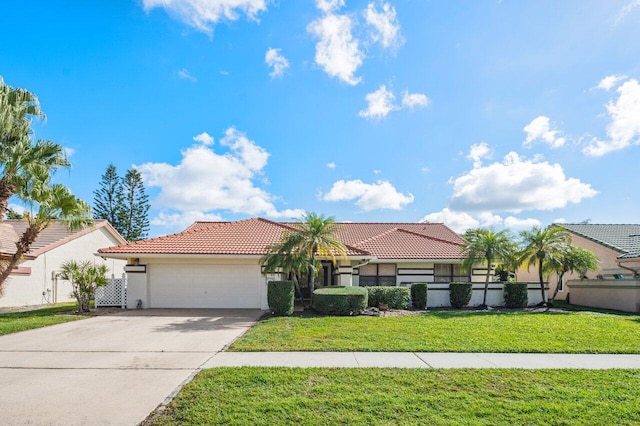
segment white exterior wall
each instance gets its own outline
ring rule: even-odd
[[[37,305],[75,300],[71,294],[71,286],[69,282],[54,279],[54,272],[59,272],[63,262],[70,260],[80,261],[87,260],[100,264],[106,264],[109,269],[109,276],[121,277],[126,261],[116,259],[103,259],[94,255],[99,248],[116,245],[120,243],[103,227],[65,243],[40,255],[36,259],[23,262],[18,266],[31,268],[31,275],[19,275],[11,274],[4,286],[4,293],[0,300],[0,307]]]
[[[249,280],[249,286],[255,286],[255,292],[250,295],[251,300],[238,300],[238,307],[232,301],[230,306],[210,306],[212,307],[268,309],[267,296],[267,284],[268,278],[262,275],[258,258],[248,258],[237,257],[233,258],[140,258],[139,265],[146,265],[146,273],[127,273],[128,284],[127,309],[136,309],[138,299],[142,300],[143,309],[165,306],[155,306],[159,304],[166,304],[168,299],[176,307],[206,307],[207,301],[215,302],[215,298],[211,292],[220,291],[219,295],[231,300],[234,296],[233,291],[234,280]],[[218,288],[214,286],[201,287],[203,275],[198,275],[199,279],[193,280],[193,268],[205,273],[208,267],[215,273],[217,268],[228,273],[235,268],[241,268],[243,273],[236,276],[227,276],[229,281],[224,283],[224,288]],[[175,295],[169,293],[166,284],[158,274],[167,271],[167,267],[171,268],[171,279],[175,280]],[[193,300],[198,291],[202,292],[201,299]],[[248,289],[242,282],[243,288]]]

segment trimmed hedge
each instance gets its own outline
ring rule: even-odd
[[[368,290],[368,306],[373,307],[377,307],[381,304],[387,304],[390,309],[407,309],[411,300],[410,293],[410,289],[405,287],[385,286],[368,286],[370,287],[363,287]]]
[[[268,281],[268,287],[267,298],[269,307],[273,315],[278,316],[288,316],[294,313],[294,298],[295,293],[293,281]]]
[[[410,289],[412,304],[414,308],[419,309],[425,309],[427,304],[428,291],[428,287],[427,283],[412,283]]]
[[[525,308],[528,304],[528,284],[519,282],[508,282],[504,284],[504,293],[505,307],[510,308]]]
[[[472,283],[450,283],[449,287],[450,293],[450,302],[452,306],[459,309],[465,306],[470,302],[472,294]]]
[[[368,302],[368,292],[365,288],[357,287],[331,286],[329,287],[320,287],[313,292],[312,305],[313,309],[323,314],[342,316],[360,315],[366,309]]]

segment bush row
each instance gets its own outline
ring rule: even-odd
[[[313,292],[312,303],[313,309],[323,314],[343,316],[359,315],[365,310],[368,305],[368,291],[363,287],[354,287],[332,286],[330,287],[320,287]]]

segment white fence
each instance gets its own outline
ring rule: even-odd
[[[95,296],[95,307],[103,307],[110,306],[108,307],[118,306],[125,309],[127,305],[126,301],[127,291],[127,283],[126,274],[122,274],[122,278],[113,278],[109,279],[107,285],[96,289]]]

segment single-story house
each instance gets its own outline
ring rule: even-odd
[[[55,221],[40,233],[21,263],[13,270],[3,287],[3,293],[0,297],[0,307],[9,307],[48,304],[74,300],[71,294],[71,283],[57,278],[62,263],[69,260],[81,261],[88,260],[98,263],[105,263],[109,269],[110,273],[119,276],[123,273],[123,269],[126,262],[118,259],[102,260],[94,256],[98,249],[107,245],[123,244],[127,241],[105,220],[95,220],[93,226],[72,230],[63,222]],[[8,258],[15,253],[16,243],[27,227],[27,221],[17,219],[15,220],[5,220],[0,226],[0,257]]]
[[[632,312],[640,312],[640,224],[596,224],[582,223],[580,224],[558,224],[570,233],[573,245],[592,251],[599,259],[599,269],[588,273],[585,279],[574,274],[565,277],[564,283],[560,283],[559,295],[558,299],[564,300],[569,298],[570,303],[587,306],[620,310]],[[550,285],[552,292],[555,288],[556,282]]]
[[[254,218],[233,222],[196,222],[184,231],[176,234],[100,249],[98,255],[106,258],[127,259],[127,306],[134,309],[140,300],[143,308],[267,308],[266,281],[275,277],[264,277],[259,261],[269,245],[278,242],[283,234],[294,229],[291,223],[280,223],[261,218]],[[448,282],[465,281],[483,282],[486,269],[473,270],[470,274],[461,272],[463,238],[441,223],[341,223],[336,235],[348,248],[347,258],[334,265],[328,260],[323,262],[323,268],[316,281],[320,285],[368,286],[373,285],[409,285],[414,282],[440,283],[443,291],[441,296],[434,294],[429,297],[431,306],[442,306],[448,304]]]

